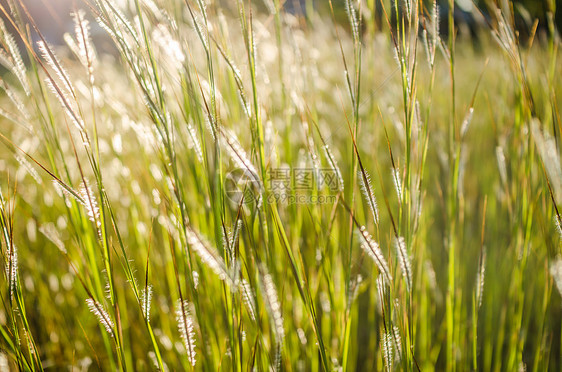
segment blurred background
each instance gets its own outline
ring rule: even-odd
[[[56,44],[63,44],[63,33],[73,31],[73,23],[69,15],[75,8],[87,8],[90,0],[0,0],[0,4],[7,10],[12,2],[22,1],[36,21],[38,26],[42,30],[49,42]],[[549,14],[555,13],[553,20],[559,30],[562,25],[562,12],[554,10],[562,5],[562,0],[515,0],[513,8],[516,26],[523,37],[532,29],[534,20],[538,20],[538,30],[547,32]],[[507,6],[503,0],[455,0],[455,21],[462,32],[469,32],[473,36],[490,20],[489,11],[494,4],[500,7]],[[395,9],[393,0],[376,0],[364,0],[363,17],[365,21],[365,27],[380,29],[385,27],[382,6],[391,14]],[[329,16],[329,0],[280,0],[283,4],[284,10],[295,15],[306,17],[313,8],[322,16]],[[346,27],[347,21],[345,14],[345,0],[333,0],[334,9],[337,21]],[[447,17],[449,0],[436,1],[440,5],[442,22],[441,29],[444,33],[447,29]],[[124,8],[134,5],[134,0],[115,0],[116,4]],[[235,1],[229,0],[217,0],[224,6],[225,10],[235,7]],[[272,0],[256,0],[256,4],[265,11]],[[431,8],[432,0],[424,0],[424,12]],[[102,30],[93,28],[94,37]],[[0,14],[5,23],[10,28],[4,14]],[[153,1],[158,4],[158,0]]]

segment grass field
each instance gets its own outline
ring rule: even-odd
[[[281,0],[220,2],[211,0],[83,0],[73,14],[76,29],[65,37],[67,46],[52,46],[41,37],[22,4],[0,8],[7,18],[1,28],[0,161],[1,302],[0,370],[322,371],[562,371],[562,173],[560,151],[562,144],[560,38],[553,22],[556,1],[545,1],[546,23],[527,24],[525,39],[514,28],[514,16],[522,11],[506,0],[485,9],[490,18],[471,37],[465,26],[451,22],[454,13],[439,14],[435,2],[383,1],[382,22],[375,22],[373,0],[323,3],[317,12],[309,5],[306,17],[281,12]],[[97,51],[89,35],[100,26],[113,45],[113,53]],[[440,31],[439,20],[450,21]]]

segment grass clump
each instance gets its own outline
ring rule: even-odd
[[[359,1],[329,2],[316,11],[308,1],[306,16],[284,12],[282,0],[261,3],[190,0],[85,0],[71,13],[75,27],[64,38],[66,47],[50,45],[21,1],[0,8],[6,20],[1,26],[0,135],[0,242],[3,266],[0,318],[1,367],[24,370],[63,369],[98,370],[430,370],[541,371],[562,369],[562,258],[560,205],[562,201],[559,36],[553,23],[556,4],[548,2],[548,25],[529,24],[529,38],[519,39],[512,2],[487,5],[485,21],[472,38],[454,23],[454,1],[449,2],[448,14],[440,15],[438,2]],[[102,31],[112,48],[102,51],[91,35]],[[438,27],[444,17],[449,20],[446,32]]]

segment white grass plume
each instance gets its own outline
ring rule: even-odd
[[[87,298],[86,302],[90,310],[98,319],[100,323],[104,327],[111,337],[114,337],[114,325],[113,321],[107,312],[102,305],[98,302],[90,298]]]
[[[39,231],[50,241],[63,253],[66,255],[67,251],[57,229],[53,223],[47,223],[39,227]]]
[[[73,86],[72,86],[70,78],[67,72],[62,66],[52,47],[48,44],[42,40],[37,42],[38,48],[47,64],[54,70],[58,78],[64,89],[64,93],[72,95],[72,97],[76,97],[75,91]]]
[[[257,170],[251,162],[245,151],[240,144],[234,133],[226,129],[222,129],[221,133],[224,145],[226,151],[234,162],[236,166],[249,172],[255,180],[261,184],[258,174]]]
[[[285,336],[281,304],[280,304],[277,291],[271,275],[266,270],[264,265],[262,268],[263,274],[261,279],[262,291],[267,310],[271,319],[272,326],[277,343],[282,343]]]
[[[513,29],[500,10],[496,8],[496,13],[498,21],[495,29],[493,30],[492,35],[493,37],[499,45],[507,54],[516,65],[519,66],[518,42]]]
[[[365,171],[358,171],[358,175],[360,182],[362,192],[369,207],[371,211],[374,223],[378,225],[379,221],[379,213],[375,195],[372,186],[370,175]]]
[[[393,339],[395,347],[395,357],[397,361],[401,359],[402,357],[402,342],[400,334],[400,332],[397,326],[393,326],[392,331]]]
[[[282,350],[282,344],[278,342],[276,345],[275,349],[274,366],[275,366],[274,371],[278,372],[283,370],[281,368],[282,356],[281,352]]]
[[[222,127],[220,131],[223,146],[230,157],[238,168],[245,171],[251,179],[253,184],[257,189],[256,201],[258,208],[261,207],[263,199],[263,184],[256,169],[233,133]]]
[[[399,263],[406,285],[407,290],[409,293],[412,289],[412,271],[410,258],[409,258],[405,241],[404,237],[399,237],[395,239],[395,246]]]
[[[228,274],[232,281],[232,284],[230,285],[230,289],[232,293],[236,292],[238,288],[240,280],[240,270],[242,265],[241,260],[233,258],[233,259],[229,261],[228,272]]]
[[[340,192],[344,190],[344,183],[342,175],[339,167],[335,158],[328,145],[329,144],[324,144],[324,147],[325,155],[329,163],[331,169],[336,173],[338,181],[338,189]]]
[[[25,105],[22,100],[16,92],[16,91],[9,86],[4,80],[0,79],[0,86],[5,92],[8,97],[16,107],[18,111],[23,117],[27,121],[31,120],[31,116]]]
[[[1,108],[0,109],[0,116],[2,116],[12,122],[20,126],[30,133],[34,133],[33,132],[32,128],[29,123],[24,122],[24,120]]]
[[[217,42],[216,46],[218,50],[229,67],[233,75],[236,85],[239,99],[242,105],[243,110],[247,118],[252,118],[252,110],[250,106],[245,92],[244,85],[241,73],[238,67],[221,46]]]
[[[436,0],[433,1],[432,14],[432,34],[434,46],[438,43],[440,37],[439,22],[440,22],[439,7]]]
[[[358,231],[359,240],[360,240],[361,247],[373,260],[377,266],[385,281],[388,286],[392,281],[392,277],[389,270],[388,265],[379,247],[378,243],[375,242],[364,226],[362,226]]]
[[[429,287],[433,293],[434,296],[436,301],[439,302],[441,301],[441,293],[438,286],[436,274],[432,263],[431,260],[427,259],[424,262],[424,271],[423,271],[426,275],[427,280]]]
[[[437,4],[437,0],[434,0],[432,9],[431,18],[431,23],[429,29],[429,36],[426,29],[423,30],[423,39],[427,57],[427,61],[431,69],[434,65],[435,59],[435,55],[437,47],[440,43],[439,28],[439,8]]]
[[[9,59],[4,58],[8,63],[9,61],[9,66],[4,66],[10,69],[17,78],[24,90],[26,95],[30,97],[30,89],[28,81],[26,75],[26,68],[24,63],[19,49],[15,40],[11,34],[7,30],[3,21],[0,19],[0,31],[2,32],[5,43],[7,46],[9,54]]]
[[[9,291],[10,299],[13,300],[17,288],[18,274],[18,252],[17,248],[11,241],[7,241],[8,249],[6,257],[6,265],[5,263],[6,276],[8,279]]]
[[[61,106],[73,124],[79,131],[80,133],[85,134],[85,127],[84,122],[82,118],[77,112],[73,106],[71,99],[69,95],[66,90],[61,88],[54,80],[48,77],[44,80],[47,86],[57,98]]]
[[[476,294],[478,307],[481,307],[482,303],[484,288],[485,273],[486,265],[486,250],[484,246],[479,261],[479,269],[477,278],[476,289]]]
[[[558,257],[550,266],[550,274],[551,274],[553,278],[557,288],[561,296],[562,296],[562,258]]]
[[[186,236],[189,247],[191,249],[200,257],[201,261],[209,267],[214,273],[218,275],[221,280],[226,281],[229,285],[233,285],[233,280],[230,276],[223,259],[213,250],[209,247],[207,245],[193,229],[186,227]]]
[[[359,38],[359,24],[354,6],[352,5],[351,0],[345,0],[345,10],[347,14],[351,27],[354,40],[358,40]]]
[[[223,231],[223,248],[227,251],[229,259],[231,263],[235,261],[235,248],[238,243],[239,235],[242,224],[242,220],[238,219],[235,223],[234,230],[227,229],[227,232]]]
[[[169,23],[173,23],[175,21],[171,19],[170,18],[169,14],[153,1],[151,0],[141,0],[141,4],[146,7],[146,10],[151,12],[158,21],[158,22],[162,22],[165,21]],[[174,27],[178,27],[175,24]]]
[[[199,273],[197,271],[193,270],[192,272],[193,282],[194,289],[197,290],[199,285]]]
[[[189,362],[194,367],[196,363],[195,338],[194,323],[193,319],[190,314],[189,306],[189,302],[186,300],[182,302],[178,302],[176,309],[176,319],[178,326],[179,332],[187,354]]]
[[[87,215],[90,221],[94,223],[97,228],[101,227],[101,223],[100,208],[99,210],[97,199],[92,189],[87,181],[84,181],[80,187],[79,192],[84,202],[82,203],[86,210]]]
[[[190,9],[190,13],[192,17],[193,23],[195,30],[201,41],[206,52],[210,51],[209,50],[209,41],[207,37],[208,33],[207,28],[198,15]],[[204,20],[205,22],[206,17],[206,13],[203,13]]]
[[[557,203],[562,202],[562,168],[560,159],[561,159],[556,142],[556,139],[540,128],[540,122],[535,118],[530,124],[532,136],[543,163]]]
[[[194,126],[190,123],[188,123],[186,127],[190,138],[192,142],[194,151],[195,151],[197,158],[200,163],[203,163],[203,155],[201,143],[197,135],[197,132]]]
[[[153,286],[149,285],[147,287],[142,289],[141,296],[141,305],[143,314],[147,322],[150,322],[150,312],[152,296],[152,287]]]
[[[62,197],[65,196],[75,200],[78,203],[83,205],[85,202],[79,192],[78,192],[62,182],[57,181],[59,180],[54,179],[52,182],[55,189],[58,195]]]
[[[102,234],[99,228],[101,227],[101,217],[96,196],[95,195],[87,180],[82,182],[78,191],[71,188],[67,185],[55,179],[53,182],[54,187],[58,194],[62,197],[63,195],[74,200],[85,208],[88,219],[95,224],[98,234]]]
[[[397,168],[393,168],[392,171],[392,175],[396,193],[400,204],[402,201],[402,183],[399,169]]]
[[[87,68],[91,83],[93,84],[93,78],[94,64],[96,61],[96,53],[91,38],[89,21],[85,17],[85,12],[81,9],[73,14],[75,25],[75,31],[77,42],[77,46],[78,56],[83,66]]]
[[[36,170],[32,165],[25,157],[17,153],[13,155],[18,162],[25,170],[38,184],[42,184],[42,181],[39,175]]]
[[[227,254],[228,260],[228,261],[231,265],[235,258],[234,255],[234,251],[233,247],[231,243],[231,238],[232,232],[230,229],[226,228],[226,232],[224,229],[221,229],[222,237],[223,248]]]
[[[424,28],[422,31],[422,35],[421,37],[426,55],[426,59],[429,66],[431,67],[433,62],[432,49],[430,45],[429,37],[426,29]]]
[[[497,145],[496,150],[496,157],[501,180],[502,184],[506,184],[507,182],[507,169],[505,155],[502,147]]]
[[[129,60],[132,61],[136,59],[132,51],[140,47],[139,41],[140,39],[135,29],[129,21],[121,11],[107,3],[107,0],[100,0],[107,4],[107,5],[106,9],[110,8],[107,14],[105,14],[97,18],[96,21],[112,38]],[[136,65],[132,64],[132,68],[138,70]]]
[[[167,365],[164,361],[162,361],[162,365],[163,369],[160,368],[159,362],[154,351],[149,351],[147,354],[148,357],[152,363],[153,364],[154,370],[158,370],[160,372],[169,372],[169,369]]]
[[[470,107],[464,119],[463,120],[461,127],[461,138],[465,136],[467,132],[473,117],[474,109],[473,107]]]
[[[238,219],[235,224],[235,227],[231,237],[230,245],[234,248],[238,243],[242,226],[242,220],[240,219]]]
[[[348,294],[347,299],[347,307],[350,308],[357,297],[359,292],[359,287],[363,280],[362,276],[359,273],[355,278],[351,279],[350,282]]]
[[[256,306],[254,293],[249,282],[244,279],[242,279],[240,283],[240,288],[242,295],[242,299],[247,309],[250,318],[254,321],[256,320]]]
[[[275,15],[277,13],[277,9],[275,6],[274,2],[271,0],[263,0],[263,2],[266,7],[268,11],[271,15]]]
[[[393,341],[393,335],[389,332],[383,334],[381,339],[381,343],[384,361],[385,361],[386,371],[392,371],[394,362]]]
[[[182,50],[182,45],[176,40],[172,36],[168,28],[162,24],[158,24],[154,29],[152,33],[152,37],[163,53],[170,61],[173,67],[177,69],[180,69],[184,62],[186,58]]]

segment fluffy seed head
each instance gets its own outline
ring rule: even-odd
[[[13,300],[14,296],[14,292],[16,291],[18,276],[18,251],[16,246],[12,242],[8,241],[8,248],[5,267],[6,272],[6,276],[9,280],[9,289],[10,299]]]
[[[388,265],[377,243],[373,239],[364,226],[359,229],[358,233],[361,247],[373,260],[377,266],[385,281],[387,285],[390,285],[392,278]]]
[[[484,284],[486,264],[486,251],[485,247],[482,251],[479,264],[479,271],[478,273],[476,289],[477,293],[477,299],[478,307],[481,307],[484,289]]]
[[[407,249],[405,241],[403,237],[398,237],[395,241],[395,246],[397,253],[398,260],[401,268],[408,292],[412,291],[411,290],[412,284],[412,271],[410,259],[408,255]]]
[[[391,333],[384,333],[382,336],[382,340],[381,340],[383,356],[385,363],[387,372],[388,371],[392,371],[393,367],[394,360],[393,345],[393,337]]]
[[[562,258],[559,257],[551,264],[550,269],[550,273],[552,276],[559,291],[561,296],[562,296]]]
[[[395,188],[398,199],[401,204],[402,196],[402,184],[401,179],[400,172],[398,168],[393,168],[392,171],[392,175]]]
[[[396,360],[400,360],[402,356],[402,346],[400,332],[397,326],[393,326],[392,331],[393,339],[395,347],[396,354],[395,356]]]
[[[144,315],[147,322],[150,322],[150,312],[152,296],[152,287],[153,286],[149,285],[141,291],[141,303],[143,315]]]
[[[90,298],[85,300],[91,312],[97,317],[99,322],[104,327],[111,337],[114,337],[114,324],[111,318],[107,312],[101,304]]]
[[[277,291],[271,275],[263,268],[262,270],[266,273],[262,277],[262,291],[264,295],[264,300],[269,314],[276,339],[278,343],[282,343],[285,335],[283,323],[282,309],[278,297]]]
[[[83,201],[83,205],[86,210],[87,215],[90,221],[94,223],[98,229],[101,227],[101,223],[100,208],[99,210],[97,199],[91,187],[87,181],[86,181],[81,184],[80,188],[79,193]]]
[[[195,346],[195,335],[193,318],[191,317],[189,307],[189,303],[186,301],[180,302],[179,301],[177,305],[176,310],[176,319],[181,338],[187,353],[188,359],[191,365],[195,366],[196,362],[195,355],[196,357]]]
[[[255,297],[252,289],[250,283],[243,278],[240,283],[240,289],[242,294],[242,298],[251,319],[254,321],[256,320],[256,310]]]
[[[338,188],[340,192],[344,190],[344,183],[342,175],[339,167],[335,158],[328,145],[326,143],[324,146],[324,151],[327,159],[329,163],[330,167],[336,174],[338,182]]]
[[[187,242],[190,248],[200,257],[201,261],[205,264],[214,272],[218,275],[220,279],[226,281],[229,285],[233,285],[233,281],[229,274],[223,259],[203,241],[195,231],[188,227],[186,231]]]
[[[359,171],[359,178],[362,192],[368,205],[373,217],[373,221],[378,225],[379,221],[379,213],[375,195],[372,187],[371,180],[369,174],[365,171]]]
[[[464,137],[466,134],[470,125],[473,115],[474,111],[473,107],[470,107],[462,123],[461,128],[461,137]]]

